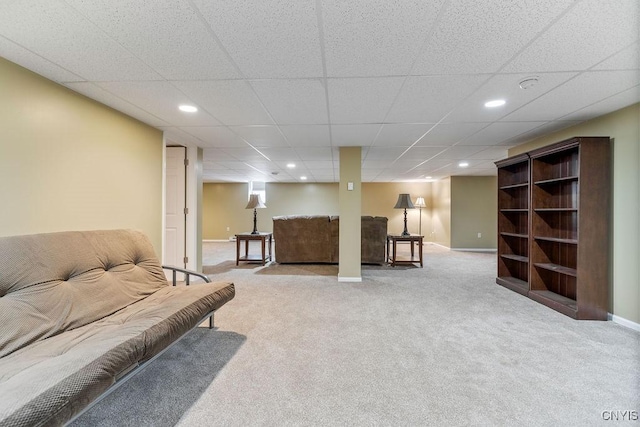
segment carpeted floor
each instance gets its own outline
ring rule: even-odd
[[[425,245],[425,267],[363,266],[361,283],[338,283],[336,265],[235,265],[234,243],[208,243],[204,245],[205,272],[215,278],[236,283],[236,298],[218,311],[215,331],[198,328],[146,369],[77,420],[73,426],[320,426],[529,425],[543,426],[612,424],[604,420],[613,412],[640,411],[640,334],[612,322],[576,321],[495,284],[495,254],[454,252],[432,245]]]

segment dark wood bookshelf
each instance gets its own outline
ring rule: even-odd
[[[496,283],[527,296],[529,288],[529,234],[530,184],[529,155],[523,155],[496,162],[498,173],[498,269]]]
[[[495,163],[498,168],[498,274],[496,282],[575,319],[607,320],[609,305],[609,226],[611,183],[611,146],[609,137],[575,137]]]

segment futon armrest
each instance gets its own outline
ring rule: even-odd
[[[207,276],[203,274],[198,272],[177,267],[163,265],[162,268],[165,269],[172,270],[172,283],[175,287],[177,282],[176,277],[177,272],[185,273],[186,277],[186,285],[188,286],[190,283],[190,277],[193,275],[202,278],[205,282],[210,283],[211,281]]]

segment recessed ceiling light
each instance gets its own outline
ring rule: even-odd
[[[469,163],[467,162],[459,162],[458,166],[462,168],[464,168],[469,166]]]
[[[432,177],[430,176],[426,176],[425,179],[432,179]]]
[[[196,112],[198,111],[197,107],[190,105],[180,105],[178,109],[184,112],[188,112],[191,113]]]
[[[301,176],[300,179],[304,181],[305,180],[307,180],[307,177],[305,176]]]
[[[286,166],[286,167],[291,169],[296,167],[297,166],[293,163],[288,163]]]
[[[495,100],[489,101],[484,104],[486,106],[484,107],[492,108],[501,106],[505,104],[506,102],[505,100],[499,99],[500,100]]]

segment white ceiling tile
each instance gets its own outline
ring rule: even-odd
[[[246,143],[236,134],[228,128],[223,126],[200,126],[196,127],[181,127],[182,130],[199,139],[208,147],[228,148],[241,147],[246,147]]]
[[[486,147],[478,146],[455,146],[447,148],[436,156],[435,159],[442,160],[467,160],[473,155],[481,151]]]
[[[540,0],[534,1],[520,0],[507,2],[491,0],[454,0],[446,10],[436,30],[422,52],[412,71],[414,75],[450,73],[480,73],[495,72],[551,22],[556,16],[573,3],[573,0]]]
[[[491,124],[478,132],[459,142],[459,146],[483,145],[485,146],[496,145],[506,140],[536,128],[545,124],[546,123],[541,121],[535,122],[508,122],[496,122]]]
[[[640,85],[639,85],[632,88],[609,97],[599,102],[590,105],[571,114],[564,116],[562,120],[573,120],[582,121],[591,119],[625,107],[636,103],[640,102]]]
[[[287,147],[267,147],[263,148],[260,148],[260,151],[266,155],[270,160],[275,161],[298,161],[297,151],[291,149]],[[325,151],[329,151],[328,147]]]
[[[581,0],[549,29],[537,39],[523,52],[503,69],[507,72],[518,72],[586,70],[638,39],[638,24],[640,20],[640,3],[636,0]]]
[[[422,162],[431,158],[435,157],[442,152],[448,148],[444,147],[435,147],[427,146],[423,147],[415,146],[410,148],[407,152],[405,152],[401,158],[405,160],[408,159],[417,160],[418,162]]]
[[[459,142],[482,129],[488,125],[488,123],[441,123],[429,131],[423,138],[418,141],[417,146],[449,146]]]
[[[248,162],[270,160],[269,158],[265,158],[261,153],[263,151],[258,151],[247,145],[248,146],[242,147],[227,148],[219,149],[223,152],[235,159]]]
[[[210,34],[209,30],[196,11],[185,1],[164,0],[142,1],[118,0],[65,0],[84,16],[126,49],[154,69],[166,79],[173,80],[228,78],[237,78],[241,76],[235,66],[228,59],[225,53]]]
[[[124,113],[141,121],[152,126],[165,126],[169,125],[169,117],[161,118],[155,115],[154,112],[144,110],[138,107],[137,99],[131,98],[127,100],[123,99],[116,95],[90,82],[77,82],[73,83],[66,83],[65,86],[73,90],[101,103]]]
[[[287,79],[283,80],[258,80],[249,82],[271,115],[278,124],[328,124],[325,90],[319,79],[300,79],[294,80]]]
[[[375,160],[367,158],[363,161],[362,166],[363,170],[374,169],[382,169],[387,168],[391,166],[395,160],[395,158],[391,158],[384,160]]]
[[[410,146],[423,136],[435,126],[435,124],[384,124],[373,144],[376,146]]]
[[[363,124],[359,125],[332,125],[331,127],[333,146],[335,147],[348,146],[369,146],[375,138],[380,128],[380,124]]]
[[[315,8],[316,2],[311,0],[297,1],[275,0],[267,1],[239,0],[223,2],[217,1],[193,0],[219,39],[247,78],[318,77],[323,76],[317,15]]]
[[[469,156],[466,156],[470,159],[485,160],[493,161],[503,159],[508,157],[508,152],[507,147],[501,147],[490,146],[486,147],[478,147],[481,148],[485,148],[479,152]]]
[[[388,161],[393,162],[405,152],[410,148],[408,147],[401,147],[375,146],[368,149],[363,155],[365,161],[377,160]]]
[[[174,87],[171,83],[163,81],[150,81],[146,82],[132,81],[122,81],[118,82],[98,82],[98,86],[125,101],[138,106],[148,113],[177,126],[218,125],[218,121],[202,109],[196,100],[185,95]],[[195,104],[201,109],[195,113],[183,113],[177,107],[182,104]]]
[[[178,128],[174,127],[163,127],[165,126],[159,128],[163,131],[166,145],[171,145],[197,146],[201,146],[202,142],[195,137],[185,132]]]
[[[27,49],[1,36],[0,37],[0,56],[6,59],[56,82],[81,81],[84,79]]]
[[[439,122],[461,102],[475,91],[489,77],[485,75],[445,75],[441,76],[417,77],[408,77],[396,102],[393,106],[387,118],[387,122],[394,123],[432,123]]]
[[[319,161],[330,161],[334,160],[333,150],[329,147],[299,147],[294,150],[302,159],[311,159]]]
[[[0,35],[12,40],[19,39],[19,44],[30,51],[47,59],[51,62],[85,80],[158,80],[162,78],[146,64],[140,60],[64,2],[55,0],[28,0],[17,2],[4,2],[0,8]]]
[[[396,77],[386,77],[382,78],[328,79],[329,105],[332,124],[371,123],[381,123],[385,118],[402,85],[404,78]]]
[[[223,149],[217,148],[203,148],[203,161],[210,161],[221,162],[232,161],[236,159],[234,157],[224,152]]]
[[[517,135],[503,141],[499,145],[507,147],[512,147],[541,136],[545,135],[579,124],[579,121],[566,121],[553,121],[547,122],[526,132]]]
[[[239,80],[223,80],[221,81],[179,81],[173,82],[177,87],[193,99],[193,101],[224,124],[229,125],[242,125],[273,124],[273,121],[247,82]]]
[[[428,34],[443,1],[441,0],[427,2],[419,0],[394,1],[382,0],[360,0],[340,1],[322,0],[322,6],[327,74],[329,77],[366,76],[385,76],[406,74],[410,69],[423,41]]]
[[[499,119],[516,110],[522,106],[541,96],[575,76],[578,73],[546,73],[544,74],[506,74],[496,75],[489,80],[461,105],[457,108],[446,118],[444,122],[491,122]],[[488,108],[483,105],[486,101],[501,99],[506,101],[505,105],[494,108]],[[538,83],[527,89],[521,89],[519,84],[522,80],[536,78]]]
[[[628,71],[602,71],[586,72],[567,82],[555,90],[540,97],[507,116],[506,119],[511,121],[536,120],[553,120],[572,113],[587,106],[600,101],[614,93],[618,93],[636,86],[640,80],[640,70],[630,70]]]
[[[640,69],[640,42],[635,42],[626,48],[608,58],[597,65],[592,69],[597,70],[611,70]]]
[[[329,160],[307,160],[303,161],[303,163],[306,167],[313,170],[322,169],[332,170],[333,166],[333,161]]]
[[[282,125],[280,128],[292,147],[321,146],[325,146],[329,147],[331,144],[328,125]]]
[[[284,146],[288,147],[289,145],[283,135],[276,126],[268,125],[263,125],[259,126],[233,126],[229,129],[234,132],[257,148],[264,147],[280,147]]]

